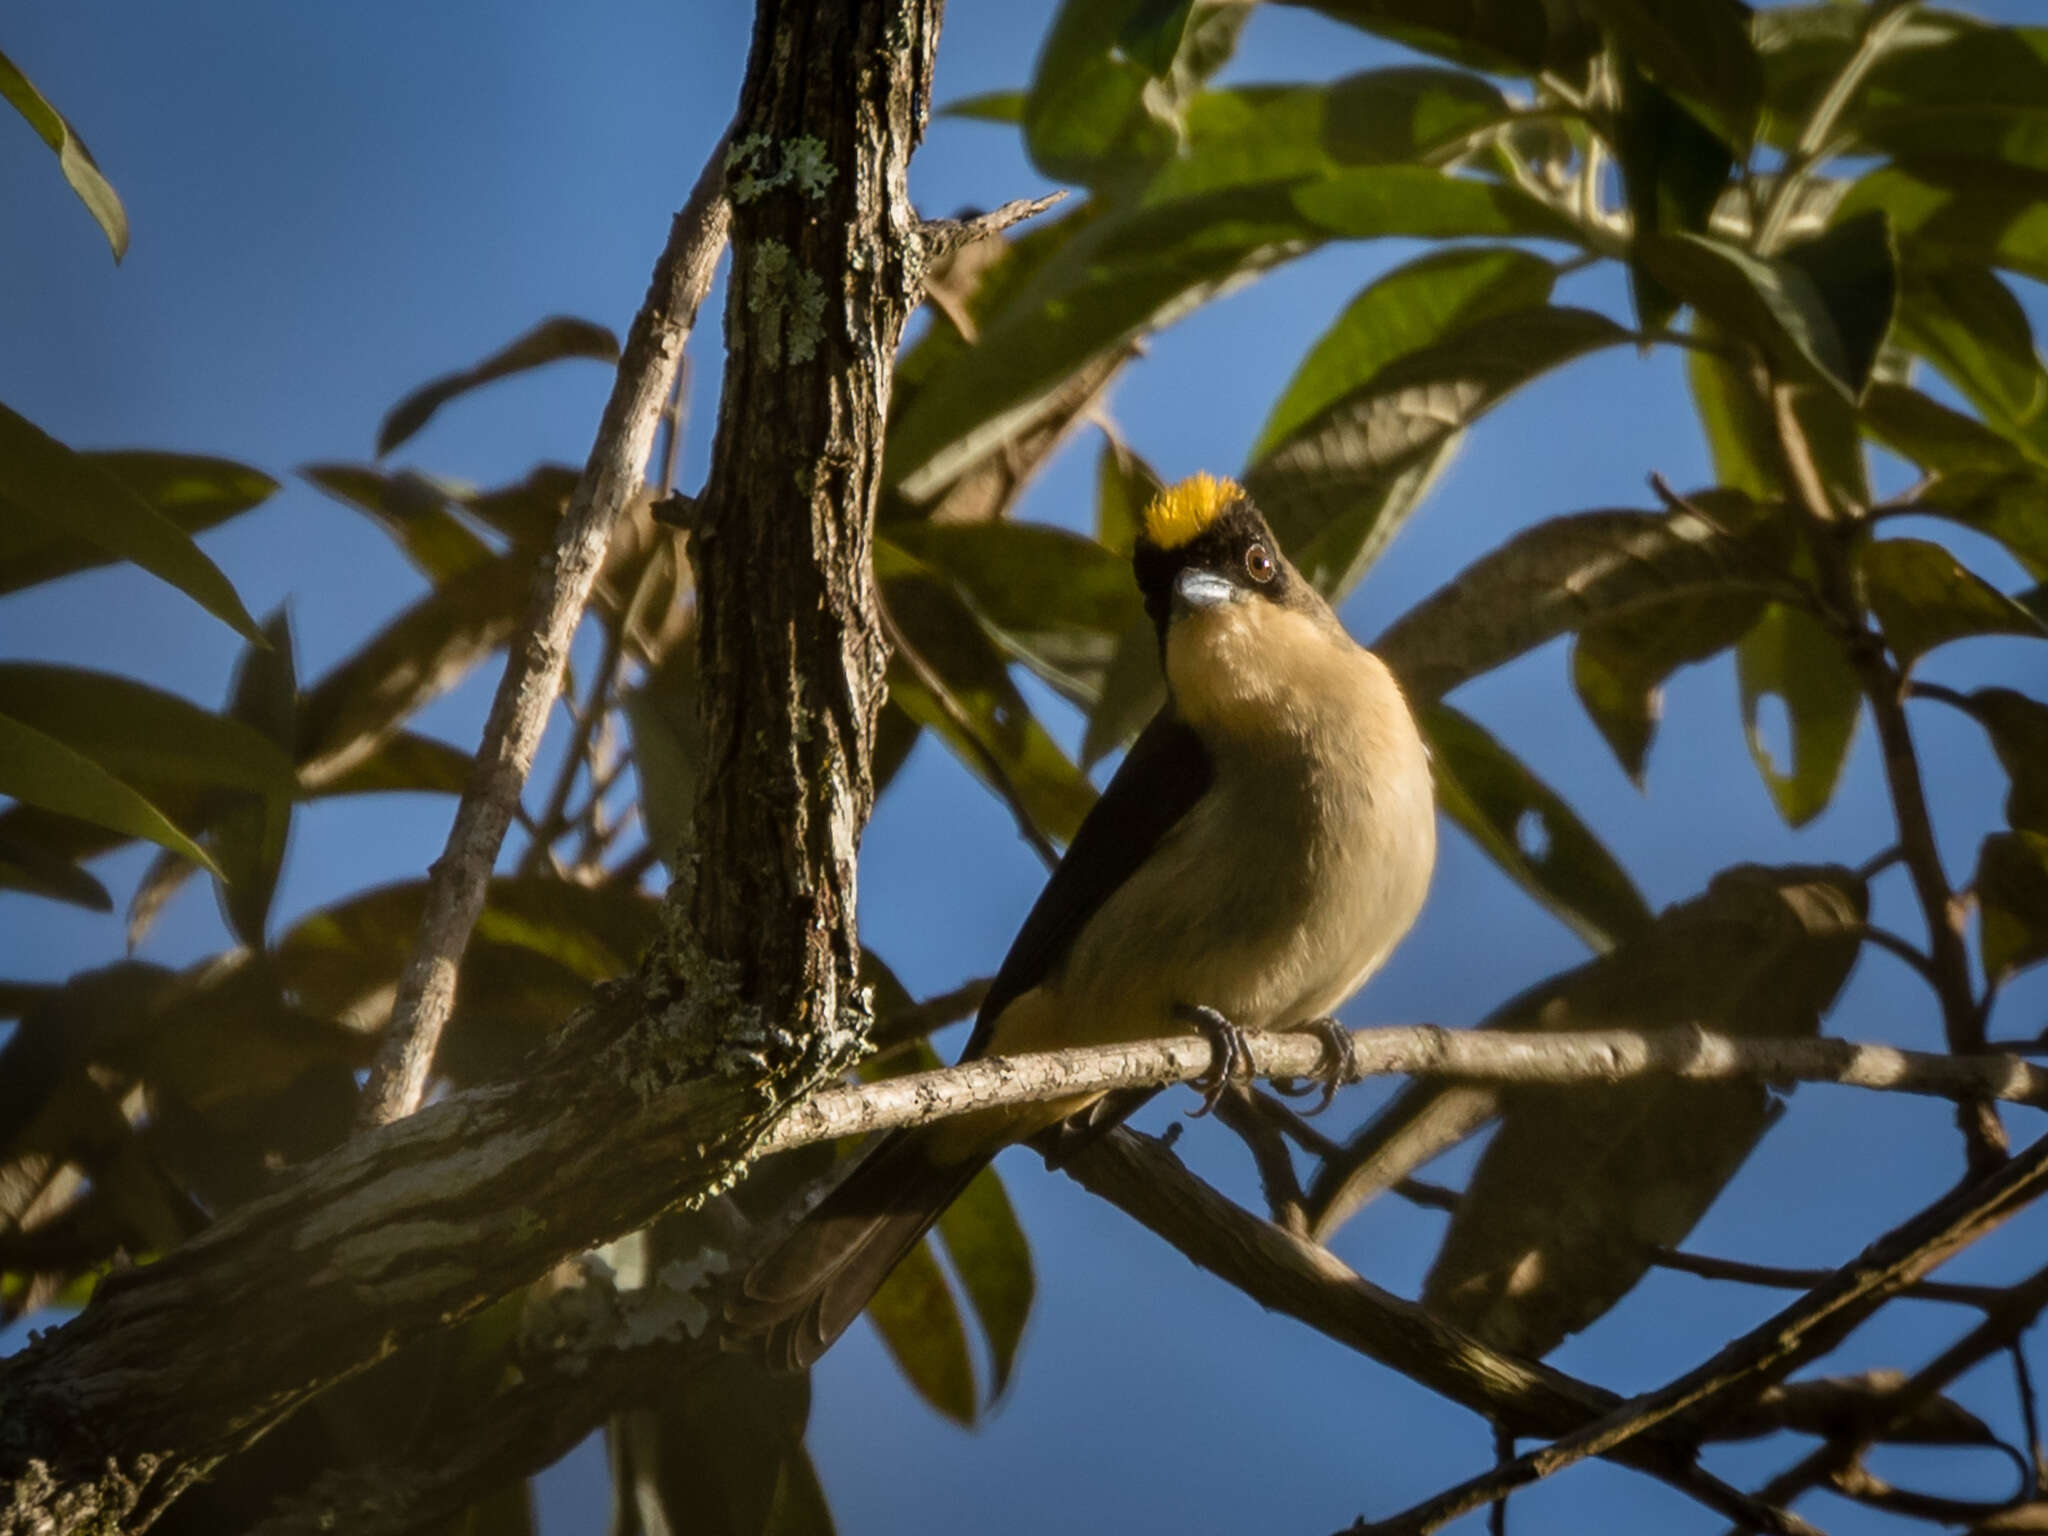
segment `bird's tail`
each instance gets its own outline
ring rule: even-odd
[[[939,1160],[930,1137],[906,1128],[887,1134],[789,1237],[748,1272],[727,1312],[735,1335],[762,1335],[770,1367],[787,1372],[808,1368],[850,1326],[901,1259],[992,1157],[993,1151],[972,1153],[960,1160]]]

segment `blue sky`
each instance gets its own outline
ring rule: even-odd
[[[120,269],[27,128],[0,114],[0,399],[75,446],[153,446],[241,457],[286,481],[271,504],[205,539],[254,612],[289,604],[304,676],[316,675],[422,589],[381,533],[289,475],[313,459],[368,459],[377,419],[410,386],[483,355],[549,312],[585,315],[624,331],[666,227],[734,104],[752,12],[737,0],[318,5],[212,0],[177,7],[71,0],[10,13],[0,43],[78,127],[126,203],[135,238]],[[953,1430],[911,1396],[862,1328],[819,1368],[812,1446],[845,1533],[926,1528],[1322,1531],[1399,1508],[1486,1464],[1488,1431],[1469,1415],[1237,1295],[1023,1152],[1001,1164],[1039,1256],[1040,1300],[1010,1397],[979,1433]],[[1468,686],[1456,699],[1569,796],[1661,907],[1736,859],[1858,862],[1892,840],[1878,760],[1865,726],[1834,806],[1797,835],[1777,821],[1741,740],[1732,667],[1722,659],[1675,679],[1644,796],[1627,783],[1571,696],[1560,645]],[[1589,506],[1646,506],[1650,470],[1684,488],[1710,478],[1675,356],[1600,353],[1513,399],[1480,426],[1430,500],[1344,610],[1366,638],[1515,527]],[[1951,1183],[1961,1163],[1945,1107],[1807,1088],[1692,1239],[1709,1253],[1831,1265]],[[863,850],[863,936],[920,992],[992,971],[1043,876],[1002,807],[927,742],[879,809]],[[1113,413],[1132,443],[1166,474],[1234,470],[1302,352],[1357,288],[1418,246],[1335,246],[1283,269],[1160,336],[1115,390]],[[1347,1015],[1351,1022],[1471,1022],[1525,984],[1584,958],[1580,943],[1451,834],[1422,924]],[[79,577],[0,601],[0,654],[103,667],[217,704],[238,642],[172,591],[119,571]],[[609,379],[580,362],[502,385],[447,409],[397,460],[484,483],[517,477],[538,457],[581,462]],[[1555,1360],[1621,1390],[1656,1385],[1780,1303],[1777,1295],[1656,1275]],[[383,797],[304,810],[277,901],[282,923],[351,891],[420,873],[446,832],[447,800]],[[1517,1497],[1517,1533],[1632,1527],[1711,1532],[1719,1524],[1654,1482],[1596,1465]],[[2005,779],[1977,731],[1936,706],[1914,710],[1951,873],[1960,880],[1999,813]],[[1008,129],[939,119],[914,165],[913,190],[930,215],[1045,190]],[[939,101],[1023,83],[1051,7],[955,0],[939,54]],[[1389,61],[1392,51],[1305,13],[1268,6],[1253,17],[1227,80],[1323,78]],[[0,975],[58,978],[118,953],[119,922],[0,892]],[[1843,1035],[1938,1048],[1938,1019],[1910,971],[1874,952],[1861,961],[1830,1026]],[[1386,1201],[1341,1233],[1336,1250],[1377,1281],[1413,1294],[1442,1219]],[[1955,1313],[1902,1303],[1857,1336],[1829,1369],[1922,1361],[1963,1326]],[[2042,689],[2048,650],[1981,640],[1946,648],[1925,669],[1936,679]],[[587,1446],[543,1483],[549,1536],[603,1530],[602,1456]],[[1097,442],[1080,434],[1035,486],[1021,515],[1085,528]],[[177,964],[227,942],[210,897],[195,884],[173,904],[142,953]],[[1879,1465],[1959,1493],[2002,1491],[2003,1463],[1889,1454]],[[692,345],[697,380],[681,479],[703,475],[720,350],[710,323]],[[1193,1166],[1247,1200],[1255,1193],[1242,1151],[1206,1122],[1180,1143]],[[2002,1278],[2039,1255],[2038,1220],[1956,1261],[1956,1276]],[[426,711],[421,727],[471,744],[489,694],[482,676]],[[2003,1000],[1993,1033],[2033,1035],[2048,1019],[2039,972]],[[2005,1368],[1995,1362],[1964,1382],[1963,1401],[2002,1424],[2013,1416]],[[1793,1454],[1784,1446],[1715,1452],[1716,1470],[1753,1482]],[[1878,883],[1876,919],[1911,935],[1920,930],[1902,877]],[[1616,278],[1574,278],[1569,300],[1627,313]],[[1832,1531],[1884,1531],[1898,1523],[1840,1505],[1814,1508]],[[147,859],[131,850],[97,869],[121,899]],[[1954,544],[2007,587],[2017,571],[1988,543]],[[1330,1119],[1362,1116],[1376,1092],[1358,1089]],[[2024,0],[1982,11],[2020,20]]]

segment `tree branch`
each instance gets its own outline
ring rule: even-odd
[[[730,211],[723,184],[727,138],[720,138],[672,226],[642,307],[633,321],[591,453],[550,548],[538,564],[526,611],[508,646],[507,661],[444,851],[434,864],[414,947],[397,989],[385,1038],[358,1110],[363,1125],[387,1123],[412,1113],[421,1102],[442,1031],[452,1011],[460,960],[484,903],[489,880],[556,698],[569,647],[618,518],[642,485],[645,467],[681,354],[726,242]]]

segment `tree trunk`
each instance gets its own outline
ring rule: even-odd
[[[851,1057],[868,1020],[856,983],[855,856],[873,796],[868,757],[886,660],[871,585],[869,550],[892,363],[914,297],[920,245],[905,174],[926,110],[940,0],[762,0],[727,172],[735,225],[727,365],[713,468],[694,537],[710,761],[697,811],[696,865],[669,895],[663,935],[635,977],[605,986],[520,1083],[466,1093],[347,1143],[154,1265],[108,1279],[86,1313],[0,1366],[0,1533],[142,1530],[185,1488],[340,1378],[538,1278],[560,1260],[731,1182],[780,1108]]]

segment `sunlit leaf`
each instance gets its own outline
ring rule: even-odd
[[[938,1220],[937,1233],[990,1348],[992,1365],[991,1398],[1000,1397],[1005,1390],[1034,1297],[1035,1284],[1029,1245],[1000,1179],[993,1168],[984,1168]]]
[[[150,803],[95,762],[55,738],[0,713],[0,793],[175,850],[212,869],[212,863],[204,851]]]
[[[1532,75],[1548,68],[1572,77],[1600,47],[1599,35],[1574,7],[1531,5],[1524,0],[1288,0],[1389,40],[1486,72]]]
[[[1645,1081],[1605,1088],[1511,1089],[1497,1096],[1504,1122],[1479,1161],[1423,1288],[1427,1306],[1500,1347],[1539,1356],[1601,1315],[1641,1279],[1655,1247],[1679,1244],[1751,1151],[1772,1117],[1765,1085]],[[1504,1009],[1506,1027],[1557,1029],[1663,1026],[1689,1023],[1751,1039],[1813,1036],[1859,953],[1867,897],[1850,872],[1833,868],[1772,870],[1740,865],[1716,877],[1706,893],[1659,916],[1654,925],[1613,953],[1539,987]]]
[[[1105,432],[1103,445],[1097,461],[1095,534],[1098,544],[1126,558],[1131,553],[1143,512],[1165,487],[1148,462]]]
[[[1825,808],[1840,777],[1861,711],[1862,697],[1855,672],[1832,633],[1803,608],[1774,602],[1737,646],[1737,656],[1744,725],[1752,755],[1782,817],[1792,826],[1801,826]],[[1790,763],[1781,763],[1774,755],[1761,730],[1760,708],[1766,697],[1776,697],[1782,704],[1789,733]]]
[[[0,512],[44,525],[51,534],[86,540],[118,558],[136,564],[181,591],[246,637],[255,640],[260,633],[231,584],[184,530],[112,473],[105,463],[73,451],[0,404]]]
[[[254,468],[220,458],[140,451],[90,451],[77,456],[119,480],[186,535],[200,533],[264,502],[277,488],[277,482]],[[58,522],[20,518],[0,520],[0,592],[7,592],[113,562],[119,554],[65,531]]]
[[[2048,630],[2029,612],[1963,566],[1949,550],[1928,540],[1897,538],[1868,542],[1860,551],[1858,563],[1868,601],[1886,640],[1902,666],[1908,668],[1930,649],[1957,639],[1992,634],[2048,638]]]
[[[1649,923],[1651,914],[1627,874],[1568,804],[1475,722],[1447,705],[1433,704],[1419,711],[1419,722],[1430,745],[1439,806],[1498,866],[1595,949],[1606,950]]]
[[[1993,981],[2001,981],[2015,972],[2048,958],[2048,835],[2025,830],[1996,834],[1983,842],[1972,887],[1980,914],[1980,939],[1985,975]]]
[[[1997,274],[1976,265],[1923,270],[1910,269],[1904,274],[1897,333],[1904,346],[1933,363],[1992,424],[2011,435],[2042,428],[2048,407],[2048,376],[2037,353],[2027,312]]]
[[[1912,266],[1993,265],[2048,281],[2048,170],[2029,170],[1968,159],[1932,157],[1878,168],[1856,181],[1837,213],[1838,221],[1880,210],[1890,217],[1901,251]]]
[[[128,221],[120,200],[71,126],[5,54],[0,52],[0,96],[9,101],[57,156],[63,176],[106,236],[116,263],[125,255],[129,239]]]
[[[931,1407],[958,1424],[973,1424],[977,1405],[973,1369],[964,1328],[953,1296],[928,1240],[911,1247],[867,1305],[867,1316],[908,1382]]]
[[[1760,500],[1788,499],[1793,489],[1788,483],[1775,418],[1746,364],[1703,350],[1693,350],[1687,360],[1688,378],[1718,480],[1724,486]],[[1794,410],[1824,486],[1835,505],[1868,506],[1870,495],[1853,404],[1835,389],[1798,390]],[[1703,343],[1726,347],[1732,339],[1709,320],[1696,318],[1692,329]]]
[[[464,393],[494,381],[566,358],[585,358],[614,363],[620,354],[617,338],[608,328],[575,317],[556,316],[546,319],[472,367],[439,377],[408,395],[388,413],[378,430],[376,452],[382,458],[419,431],[443,404]]]

